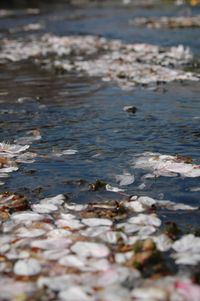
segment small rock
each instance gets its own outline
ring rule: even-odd
[[[136,113],[138,109],[134,106],[124,106],[123,110],[126,112],[135,114]]]

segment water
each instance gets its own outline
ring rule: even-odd
[[[196,163],[200,163],[200,103],[199,99],[200,91],[199,82],[173,83],[159,86],[155,89],[138,87],[130,91],[124,91],[112,83],[103,83],[100,79],[81,76],[75,73],[61,75],[39,68],[30,60],[25,62],[10,63],[1,67],[0,80],[0,141],[12,142],[19,137],[25,136],[27,131],[34,129],[40,129],[42,139],[31,144],[31,151],[35,152],[40,155],[33,164],[21,164],[18,172],[12,174],[0,190],[20,192],[31,197],[33,201],[46,196],[51,196],[61,193],[68,194],[72,200],[80,203],[103,198],[109,199],[120,197],[115,194],[102,191],[94,193],[88,191],[88,184],[100,179],[105,181],[114,186],[117,185],[115,176],[127,171],[135,175],[135,182],[126,189],[126,194],[137,194],[150,196],[198,206],[199,202],[199,193],[190,191],[191,187],[200,187],[199,179],[175,177],[171,178],[162,177],[145,181],[146,187],[142,190],[137,187],[143,182],[142,176],[145,172],[141,170],[134,170],[131,164],[134,155],[146,151],[159,152],[165,154],[191,156]],[[94,5],[50,5],[41,6],[41,14],[28,16],[21,11],[14,17],[0,18],[0,36],[9,38],[24,37],[29,34],[20,30],[14,33],[9,33],[8,29],[42,21],[46,27],[38,33],[50,32],[60,36],[76,34],[90,34],[120,39],[126,42],[143,42],[166,46],[182,44],[190,47],[197,58],[200,45],[199,29],[193,29],[157,30],[133,27],[128,24],[128,20],[136,16],[156,16],[186,13],[190,10],[195,14],[200,13],[200,8],[175,7],[171,4],[159,5],[149,8],[138,6],[128,7],[124,6]],[[59,157],[51,156],[52,152],[62,151],[68,149],[78,150],[77,154]],[[136,114],[130,114],[123,111],[123,106],[133,105],[138,109]],[[21,97],[30,97],[21,104],[16,101]],[[197,224],[198,216],[194,215],[193,222]],[[187,220],[187,214],[183,215],[180,219]]]

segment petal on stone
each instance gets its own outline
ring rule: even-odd
[[[187,234],[189,235],[184,235],[183,237],[176,241],[175,242],[172,246],[173,249],[177,252],[187,252],[196,253],[200,253],[200,237],[196,237],[192,234]]]
[[[47,249],[50,250],[60,249],[61,250],[67,248],[68,248],[71,243],[71,240],[67,238],[59,238],[57,239],[52,239],[36,240],[31,242],[31,247],[33,248],[37,248],[47,250]]]
[[[35,204],[31,206],[33,211],[39,213],[43,214],[46,213],[50,213],[54,212],[58,210],[58,207],[56,205],[52,204]]]
[[[116,253],[115,255],[115,259],[116,263],[119,263],[120,264],[125,262],[130,259],[133,255],[133,252],[125,252],[123,253]]]
[[[142,196],[138,198],[138,201],[143,205],[147,207],[151,207],[152,205],[156,204],[156,200],[153,199],[153,198],[146,196]]]
[[[146,287],[142,288],[137,288],[132,291],[132,297],[139,301],[167,301],[168,299],[168,293],[163,289],[156,287]]]
[[[145,210],[144,206],[138,201],[132,201],[125,203],[125,206],[130,209],[131,209],[136,212],[144,212]]]
[[[38,213],[37,213],[30,211],[25,211],[23,212],[15,213],[11,215],[11,219],[17,222],[23,222],[38,221],[42,220],[46,217],[45,216]]]
[[[56,224],[58,228],[68,228],[72,230],[82,229],[81,228],[85,226],[78,220],[74,219],[68,220],[64,219],[60,219],[56,221]]]
[[[101,226],[97,227],[92,227],[85,229],[80,232],[81,234],[82,235],[88,237],[97,237],[101,235],[110,230],[110,227],[106,226]]]
[[[140,225],[127,223],[127,225],[126,223],[124,229],[125,233],[129,234],[138,232],[141,228],[141,226]]]
[[[24,227],[20,227],[22,228],[17,229],[16,234],[19,237],[24,237],[24,238],[28,237],[26,238],[30,237],[28,238],[38,237],[43,235],[47,232],[45,230],[41,229],[35,229],[37,228],[33,229],[35,228],[28,229]]]
[[[200,300],[200,289],[199,285],[194,284],[189,281],[185,281],[179,280],[176,283],[176,289],[181,296],[183,296],[184,300],[192,301],[196,301]]]
[[[82,219],[82,223],[86,225],[91,227],[104,226],[110,226],[112,225],[112,221],[108,219],[100,218],[86,218],[88,219],[84,218],[86,219]]]
[[[87,205],[79,204],[70,204],[72,203],[68,204],[70,203],[65,203],[64,207],[67,209],[77,211],[81,211],[87,208]]]
[[[20,300],[19,297],[33,294],[33,293],[35,290],[35,284],[34,286],[33,282],[28,282],[16,281],[13,278],[5,276],[6,277],[1,277],[0,283],[1,299],[4,300]]]
[[[112,286],[105,287],[104,290],[100,291],[98,294],[98,296],[99,300],[110,301],[124,301],[122,300],[130,301],[132,300],[130,294],[129,290],[127,288],[117,285],[110,285]]]
[[[76,242],[71,248],[72,251],[80,256],[87,257],[96,257],[98,258],[105,257],[109,255],[109,249],[104,245],[99,243],[80,241],[81,242]]]
[[[112,266],[112,268],[107,270],[103,272],[97,277],[93,276],[91,280],[91,285],[93,282],[93,285],[98,286],[105,288],[115,284],[119,285],[120,284],[124,283],[130,275],[130,271],[128,268],[121,266]],[[133,277],[133,281],[138,278],[140,277],[140,273],[136,270],[132,270],[131,273],[131,277]]]
[[[153,226],[142,226],[138,232],[138,236],[143,239],[149,238],[147,237],[149,236],[155,232],[156,232],[157,229]]]
[[[65,197],[63,194],[60,194],[54,197],[51,197],[40,200],[40,204],[51,204],[57,206],[62,205],[64,202],[66,198]]]
[[[86,261],[84,257],[79,257],[76,255],[68,255],[64,257],[59,260],[59,264],[69,267],[73,267],[79,269],[83,269],[85,266],[87,262]]]
[[[14,268],[14,272],[16,275],[23,276],[33,276],[39,274],[41,271],[41,266],[39,262],[37,260],[33,259],[27,259],[23,260],[20,260],[15,263]]]
[[[99,258],[101,259],[94,258],[96,259],[91,259],[87,262],[87,266],[85,266],[83,270],[88,272],[96,272],[105,271],[111,268],[110,264],[108,260],[104,258]]]
[[[153,237],[152,238],[156,244],[159,251],[160,250],[161,252],[165,252],[167,251],[171,248],[172,244],[172,242],[170,238],[166,235],[165,234],[161,234],[161,235]]]
[[[9,260],[13,260],[26,259],[30,257],[30,253],[28,251],[24,251],[20,250],[20,251],[15,249],[11,249],[13,250],[9,250],[11,251],[7,253],[6,256]]]
[[[157,216],[153,214],[149,215],[145,214],[140,214],[136,216],[129,219],[128,222],[132,224],[141,225],[153,226],[158,227],[161,225],[161,221]]]
[[[116,244],[118,239],[118,233],[114,231],[110,231],[112,230],[108,231],[107,231],[101,234],[100,237],[102,240],[108,243],[112,244]]]
[[[53,260],[53,261],[55,260],[56,261],[64,257],[68,254],[69,254],[69,250],[60,250],[57,249],[53,250],[46,250],[42,253],[42,257],[48,260]]]
[[[181,265],[192,265],[196,266],[200,261],[200,254],[194,253],[196,254],[193,254],[189,252],[185,252],[180,253],[177,253],[171,256],[175,259],[176,264]]]
[[[63,211],[60,215],[61,219],[68,220],[70,220],[77,219],[76,215],[69,213],[63,213]]]
[[[63,229],[54,229],[52,230],[47,233],[47,237],[50,238],[54,238],[67,237],[71,235],[72,234],[71,231],[70,231]]]
[[[75,285],[69,288],[64,291],[61,291],[59,294],[59,298],[64,301],[91,301],[95,300],[94,297],[91,296],[86,293],[86,289],[80,286],[75,286]]]
[[[56,291],[60,291],[64,290],[68,287],[70,287],[73,285],[74,281],[74,279],[73,275],[70,274],[66,275],[67,274],[59,276],[51,277],[41,277],[38,279],[37,286],[40,288],[45,288],[47,287],[52,290]]]

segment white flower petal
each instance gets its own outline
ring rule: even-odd
[[[106,190],[112,192],[123,192],[126,190],[122,189],[118,188],[119,187],[114,187],[108,184],[106,186]]]
[[[141,228],[141,227],[140,225],[127,223],[127,224],[124,225],[124,229],[125,233],[129,234],[138,232]]]
[[[196,253],[200,253],[200,237],[196,237],[192,234],[187,234],[189,235],[184,235],[183,237],[173,243],[172,247],[176,252],[187,252]]]
[[[19,237],[24,237],[24,238],[28,237],[26,238],[30,237],[30,238],[34,237],[38,237],[43,235],[47,232],[42,229],[35,229],[37,228],[28,229],[24,227],[20,227],[22,228],[17,229],[16,234]]]
[[[165,176],[175,176],[179,174],[185,177],[200,177],[200,166],[198,165],[185,163],[183,158],[178,160],[177,156],[162,155],[158,153],[155,153],[147,152],[142,154],[142,156],[136,158],[133,163],[135,168],[141,168],[143,169],[152,171],[155,175],[160,176],[160,175]]]
[[[68,220],[64,219],[60,219],[56,221],[56,224],[58,228],[70,228],[71,230],[75,230],[83,228],[85,226],[78,220],[74,219]]]
[[[100,236],[100,235],[105,233],[105,232],[110,230],[110,227],[106,226],[100,226],[96,227],[93,227],[85,229],[80,232],[81,235],[88,237],[96,237]]]
[[[188,205],[181,203],[177,203],[166,200],[162,200],[162,201],[157,200],[156,205],[162,208],[165,208],[171,210],[196,210],[199,208],[197,207]]]
[[[130,259],[133,255],[133,252],[127,252],[123,253],[116,253],[115,255],[115,259],[116,263],[122,264],[123,263]]]
[[[131,202],[126,202],[125,205],[127,208],[131,209],[136,212],[144,212],[145,210],[144,206],[138,201],[129,201]]]
[[[72,234],[71,231],[63,229],[54,229],[52,230],[47,233],[47,237],[50,238],[54,238],[67,237],[71,235]]]
[[[23,152],[29,148],[31,146],[27,145],[25,145],[21,146],[23,145],[12,144],[14,145],[10,144],[0,143],[0,152],[10,153],[13,154],[17,154]]]
[[[31,242],[31,247],[36,248],[47,250],[53,250],[58,249],[60,250],[68,248],[71,243],[71,240],[67,238],[60,238],[56,239],[52,239],[36,240]]]
[[[161,235],[153,237],[152,238],[156,244],[159,251],[160,250],[161,252],[165,252],[167,251],[171,248],[172,244],[172,242],[170,238],[166,235],[165,234],[161,234]]]
[[[60,194],[54,197],[50,197],[40,200],[40,204],[51,204],[57,206],[62,205],[64,203],[65,199],[66,199],[64,195]]]
[[[128,268],[121,266],[112,266],[112,268],[107,270],[103,272],[99,275],[95,277],[95,275],[92,276],[91,281],[91,285],[99,286],[105,288],[115,284],[119,284],[117,285],[124,283],[130,275],[130,271]],[[139,278],[140,274],[137,270],[132,270],[131,273],[131,277],[133,277],[133,280]]]
[[[108,260],[104,258],[103,259],[99,259],[95,258],[96,259],[92,259],[88,260],[87,264],[84,268],[83,271],[92,272],[96,272],[105,271],[111,268],[110,264]]]
[[[73,155],[77,153],[79,151],[72,149],[66,149],[68,150],[64,150],[60,152],[54,154],[57,156],[68,155]]]
[[[76,242],[71,248],[72,251],[80,256],[87,257],[95,257],[99,258],[108,256],[109,252],[109,249],[104,245],[99,243],[80,241],[81,242]]]
[[[111,244],[116,244],[118,239],[118,232],[116,232],[109,230],[111,231],[107,231],[101,234],[99,237],[104,241]]]
[[[144,239],[148,238],[148,236],[149,236],[155,232],[156,232],[156,228],[153,226],[144,226],[140,227],[140,230],[139,230],[137,235],[141,238]]]
[[[13,250],[9,250],[11,251],[7,253],[6,256],[9,260],[13,260],[26,259],[30,257],[30,253],[27,251],[23,251],[19,250],[21,251],[15,249],[11,249]]]
[[[179,253],[175,254],[172,256],[175,260],[176,264],[181,265],[192,265],[196,266],[200,261],[200,254],[192,254],[189,252],[185,253]]]
[[[168,299],[168,293],[163,289],[156,287],[145,287],[143,288],[137,288],[132,291],[132,297],[138,300],[139,301],[167,301]]]
[[[65,256],[68,254],[69,254],[69,250],[60,250],[57,249],[53,250],[46,250],[42,253],[42,257],[48,260],[53,260],[53,261],[55,260],[56,261]]]
[[[158,227],[161,225],[161,221],[158,217],[153,214],[149,215],[145,214],[140,214],[136,216],[129,219],[128,222],[132,224],[141,225],[153,226]]]
[[[14,268],[14,272],[16,275],[25,276],[33,276],[39,274],[41,271],[41,266],[39,262],[37,260],[33,259],[26,259],[24,260],[20,260],[15,263]]]
[[[153,199],[153,198],[146,196],[142,196],[138,198],[138,202],[139,202],[143,205],[147,207],[151,207],[152,205],[156,204],[156,200]]]
[[[63,211],[60,215],[61,219],[68,220],[70,220],[77,219],[76,215],[69,213],[63,213]]]
[[[58,210],[58,207],[56,205],[50,204],[35,204],[31,206],[32,210],[38,213],[50,213]]]
[[[79,204],[65,203],[64,207],[67,209],[77,211],[81,211],[87,208],[87,205]]]
[[[17,222],[21,222],[28,221],[28,222],[33,221],[39,221],[44,219],[45,217],[45,216],[38,213],[37,213],[30,211],[23,211],[25,212],[21,212],[12,214],[11,219]]]
[[[104,226],[110,226],[112,225],[112,221],[108,219],[100,218],[86,218],[88,219],[84,218],[86,219],[82,219],[82,223],[86,225],[91,227]]]
[[[116,176],[116,180],[119,184],[120,186],[124,186],[131,185],[135,180],[135,179],[134,175],[132,175],[128,173],[124,173],[123,175],[118,175]]]
[[[15,166],[10,166],[12,167],[5,167],[0,169],[0,173],[10,173],[14,171],[17,171],[19,168]]]
[[[80,257],[76,255],[68,255],[64,257],[63,257],[59,260],[59,264],[69,267],[73,267],[81,270],[82,269],[84,268],[87,263],[87,262],[84,257]]]
[[[65,275],[52,277],[41,277],[38,279],[37,286],[40,288],[44,288],[48,287],[50,289],[54,291],[59,291],[64,290],[68,287],[71,287],[74,283],[74,277],[70,274],[66,275],[65,273]]]
[[[73,286],[63,291],[62,290],[59,294],[59,298],[64,301],[93,301],[94,299],[94,297],[88,295],[85,291],[86,289],[82,287],[78,286]]]
[[[110,285],[112,286],[105,287],[104,290],[103,290],[98,293],[98,296],[99,300],[110,301],[127,301],[131,301],[131,297],[128,289],[125,288],[121,286],[117,285]]]

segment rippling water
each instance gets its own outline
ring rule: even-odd
[[[76,202],[86,202],[90,200],[115,197],[112,193],[98,192],[88,192],[88,184],[100,179],[117,186],[115,175],[127,171],[135,175],[135,182],[126,189],[126,194],[141,194],[188,204],[199,205],[199,193],[190,191],[194,187],[200,187],[199,179],[185,178],[178,177],[170,178],[163,177],[145,180],[145,188],[141,190],[138,186],[144,182],[141,177],[145,172],[141,170],[134,170],[131,164],[134,155],[146,151],[159,152],[165,154],[191,156],[196,163],[200,163],[199,151],[200,147],[200,86],[198,82],[175,83],[159,86],[155,89],[151,89],[139,87],[130,91],[124,91],[111,83],[104,83],[98,78],[81,77],[75,73],[64,75],[42,70],[31,62],[9,63],[1,68],[0,79],[0,140],[12,143],[16,139],[25,135],[26,131],[39,128],[43,139],[32,144],[31,150],[41,155],[33,164],[21,164],[20,170],[12,175],[0,189],[21,192],[36,198],[64,193],[69,194]],[[92,34],[104,36],[108,38],[116,38],[129,42],[142,42],[168,46],[181,44],[190,46],[197,59],[200,45],[199,29],[192,29],[158,30],[138,28],[128,25],[128,20],[136,16],[156,16],[176,14],[183,12],[188,13],[189,7],[176,7],[169,5],[148,8],[138,7],[91,5],[87,7],[79,5],[70,6],[66,5],[58,6],[51,5],[42,7],[40,15],[28,16],[20,13],[13,17],[0,18],[0,36],[14,38],[30,34],[19,30],[14,33],[9,33],[8,29],[32,23],[41,22],[45,23],[45,28],[39,33],[52,32],[58,35],[84,34]],[[78,150],[77,154],[58,157],[48,155],[61,150],[72,149]],[[123,111],[123,107],[128,105],[134,105],[138,110],[134,115]],[[21,97],[29,97],[22,103],[16,101]],[[186,214],[182,214],[178,219],[185,221]],[[194,223],[197,223],[198,216],[193,215]],[[200,11],[198,7],[193,9],[195,14]]]

